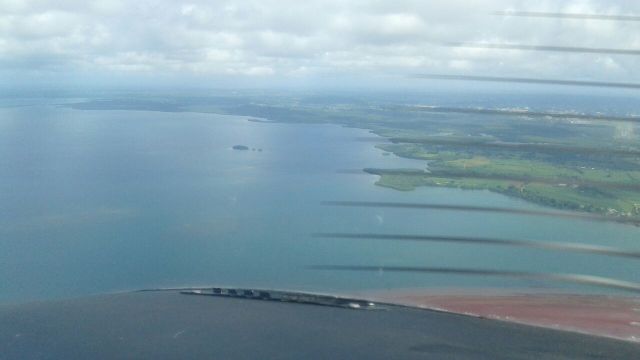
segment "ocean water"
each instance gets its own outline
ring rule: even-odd
[[[371,167],[425,167],[423,162],[384,155],[372,143],[356,141],[357,137],[370,136],[367,131],[331,125],[302,125],[255,122],[243,117],[208,114],[135,111],[82,111],[47,104],[0,108],[0,303],[51,299],[154,287],[204,285],[226,285],[268,287],[318,291],[412,288],[529,288],[548,291],[594,291],[588,287],[534,281],[481,277],[378,273],[350,273],[310,270],[306,266],[327,264],[433,266],[589,274],[640,282],[638,260],[498,246],[397,242],[378,240],[318,239],[310,235],[320,232],[367,232],[496,237],[529,240],[580,242],[640,250],[640,229],[634,226],[574,219],[440,211],[333,207],[321,203],[333,200],[402,201],[538,209],[542,207],[489,192],[425,187],[409,193],[375,186],[376,176],[342,173],[338,170]],[[244,144],[256,151],[232,150],[235,144]]]

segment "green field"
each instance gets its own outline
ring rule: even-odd
[[[488,190],[528,200],[536,203],[558,208],[585,211],[617,216],[640,216],[640,171],[634,170],[599,169],[582,166],[573,166],[559,165],[547,162],[515,158],[491,158],[486,156],[458,157],[453,153],[445,152],[441,155],[437,153],[420,153],[409,157],[430,160],[428,173],[418,170],[409,171],[403,170],[399,171],[379,169],[367,169],[368,172],[380,175],[377,185],[408,192],[419,186],[434,186],[453,187],[465,189]]]

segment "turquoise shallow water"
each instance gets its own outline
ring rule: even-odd
[[[433,275],[323,272],[307,270],[304,266],[318,264],[356,264],[460,267],[588,274],[640,281],[639,261],[601,256],[487,246],[403,243],[381,241],[316,239],[309,236],[318,232],[371,232],[495,237],[552,241],[573,241],[640,250],[640,229],[632,226],[562,218],[394,209],[339,208],[320,205],[325,200],[401,201],[540,209],[540,207],[486,191],[426,188],[411,192],[401,192],[374,186],[376,176],[340,174],[337,170],[370,167],[423,167],[421,162],[384,155],[370,143],[356,141],[357,137],[370,136],[367,131],[330,125],[302,125],[250,122],[247,118],[207,114],[130,111],[86,111],[50,106],[0,108],[0,302],[19,302],[151,287],[213,284],[289,288],[320,291],[337,290],[387,289],[410,287],[503,287],[587,291],[591,288],[532,281]],[[263,151],[236,151],[230,147],[240,143]]]

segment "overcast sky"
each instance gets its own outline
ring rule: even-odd
[[[528,1],[505,0],[395,0],[391,1],[337,0],[216,0],[202,1],[148,0],[125,1],[115,0],[94,1],[49,0],[0,0],[0,74],[11,79],[82,79],[86,81],[109,78],[147,79],[157,77],[170,77],[204,81],[243,79],[260,79],[264,81],[314,81],[319,79],[372,78],[386,79],[420,73],[489,75],[624,81],[640,81],[640,55],[585,54],[442,47],[443,42],[473,42],[631,49],[640,49],[640,22],[532,18],[492,15],[493,11],[508,10],[640,15],[640,1],[584,0],[567,1],[547,0]]]

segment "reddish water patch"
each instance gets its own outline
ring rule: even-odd
[[[400,304],[500,320],[602,336],[640,342],[640,298],[593,295],[549,294],[455,294],[432,293],[417,290],[372,295],[377,300]]]

